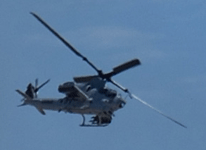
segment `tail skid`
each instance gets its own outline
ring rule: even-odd
[[[18,107],[24,106],[27,105],[25,102],[24,103],[17,106]]]

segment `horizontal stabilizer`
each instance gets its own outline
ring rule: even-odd
[[[30,97],[23,92],[17,89],[16,92],[23,96],[26,100],[32,100]]]

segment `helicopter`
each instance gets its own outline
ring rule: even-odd
[[[52,33],[62,42],[75,54],[83,60],[97,72],[97,75],[92,75],[76,77],[73,78],[74,81],[65,82],[58,87],[58,92],[65,94],[65,97],[61,98],[38,98],[38,91],[50,81],[50,79],[46,81],[38,87],[38,79],[35,80],[35,87],[30,83],[27,87],[26,93],[20,90],[16,90],[16,92],[23,96],[23,104],[19,105],[20,106],[30,105],[35,107],[42,115],[46,115],[44,110],[51,110],[60,112],[62,111],[68,113],[80,114],[84,118],[80,126],[102,127],[106,126],[110,124],[114,116],[114,112],[124,107],[126,101],[119,92],[115,90],[110,88],[106,85],[108,82],[114,85],[121,90],[127,94],[128,94],[131,99],[135,99],[162,115],[168,119],[181,126],[186,128],[186,126],[172,118],[162,112],[141,99],[132,93],[126,88],[121,85],[112,79],[112,77],[127,70],[137,66],[141,64],[140,60],[136,58],[119,65],[113,68],[112,71],[105,73],[101,70],[96,67],[92,62],[83,55],[76,49],[58,33],[41,18],[35,13],[31,12],[32,15]],[[86,123],[85,115],[94,115],[88,123]]]

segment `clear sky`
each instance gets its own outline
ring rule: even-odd
[[[206,102],[205,98],[206,88],[206,9],[206,0],[201,0],[122,0],[89,0],[85,1],[77,0],[73,1],[63,0],[58,1],[54,0],[45,1],[23,0],[14,1],[10,0],[1,0],[0,5],[0,150],[38,150],[74,149],[79,150],[138,150],[206,150]],[[88,65],[75,55],[30,14],[31,11],[39,15],[83,54],[104,71],[109,71],[115,66],[133,58],[140,58],[142,65],[114,77],[115,80],[149,103],[187,126],[187,130],[167,119],[135,100],[127,99],[127,105],[122,109],[116,112],[111,124],[107,127],[101,128],[83,128],[78,126],[82,120],[80,115],[69,114],[47,111],[45,116],[41,115],[35,108],[28,106],[18,108],[17,105],[21,104],[21,96],[16,93],[16,89],[25,90],[28,83],[33,82],[38,77],[40,82],[51,78],[51,82],[40,91],[39,97],[49,97],[60,98],[64,96],[57,91],[58,85],[67,81],[71,81],[73,76],[86,75],[96,73]]]

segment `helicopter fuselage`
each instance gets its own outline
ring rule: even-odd
[[[47,99],[41,98],[37,98],[30,100],[25,100],[24,105],[30,105],[45,110],[62,111],[71,113],[82,114],[96,114],[96,115],[100,114],[104,112],[113,112],[123,107],[126,103],[124,100],[118,97],[111,100],[102,99],[104,100],[93,99],[92,101],[88,102],[82,102],[75,100],[66,98],[58,99],[53,99],[45,98]]]
[[[30,105],[36,107],[39,112],[44,115],[45,115],[44,109],[45,110],[51,110],[60,112],[61,111],[78,114],[84,115],[87,114],[99,116],[105,116],[110,117],[113,115],[114,111],[116,111],[121,108],[126,104],[126,102],[122,97],[122,96],[115,91],[105,86],[102,81],[98,79],[95,79],[88,83],[83,83],[67,82],[59,86],[58,90],[62,93],[66,94],[66,97],[57,99],[44,98],[40,98],[26,99],[22,105]],[[96,85],[93,84],[94,81]]]

